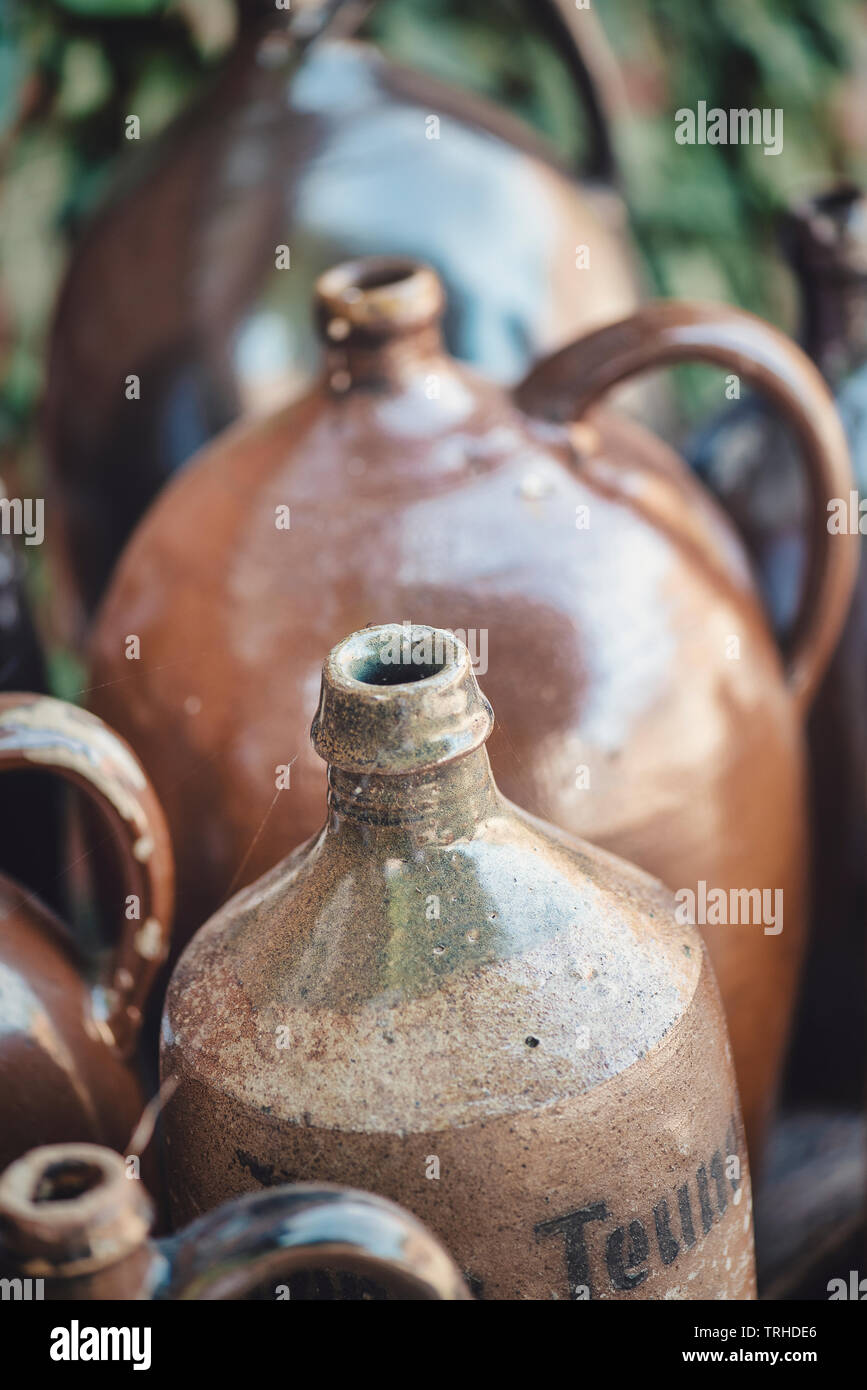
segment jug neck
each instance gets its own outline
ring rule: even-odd
[[[790,262],[798,278],[801,292],[803,345],[833,387],[867,360],[867,197],[855,187],[847,185],[798,205],[789,216],[785,234]]]
[[[17,1278],[44,1281],[37,1296],[52,1299],[122,1299],[150,1297],[163,1261],[150,1236],[154,1209],[141,1181],[129,1175],[122,1155],[92,1144],[69,1143],[37,1148],[10,1165],[0,1180],[0,1270]]]
[[[332,651],[324,666],[319,706],[312,728],[313,746],[328,764],[330,831],[350,825],[411,827],[414,836],[435,841],[467,835],[477,823],[491,815],[500,803],[484,744],[494,723],[491,709],[478,687],[467,648],[450,632],[408,624],[375,626],[353,634]]]
[[[328,827],[331,832],[342,830],[347,824],[364,826],[372,830],[376,827],[403,828],[416,840],[436,844],[469,837],[479,824],[497,814],[501,806],[501,799],[492,775],[487,751],[483,748],[430,770],[393,776],[358,774],[328,765]]]
[[[338,397],[355,388],[378,390],[403,389],[423,374],[448,372],[451,363],[444,350],[441,327],[445,299],[441,283],[431,268],[403,258],[371,258],[339,265],[321,276],[316,285],[315,308],[317,323],[326,353],[326,378],[331,392]]]

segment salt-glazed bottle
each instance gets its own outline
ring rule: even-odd
[[[317,1180],[366,1187],[407,1207],[446,1244],[478,1296],[493,1299],[750,1298],[754,1293],[750,1182],[726,1026],[709,960],[695,927],[678,924],[672,894],[647,874],[522,812],[497,791],[484,745],[494,721],[463,643],[440,629],[386,625],[361,630],[334,647],[324,666],[312,742],[328,766],[328,814],[322,830],[221,909],[194,937],[172,975],[163,1017],[160,1070],[177,1086],[165,1112],[170,1198],[176,1219],[194,1218],[231,1196],[315,1174]]]
[[[305,1183],[239,1198],[168,1238],[151,1240],[154,1209],[142,1182],[131,1177],[126,1159],[112,1150],[95,1145],[69,1143],[35,1148],[11,1165],[0,1178],[0,1275],[21,1282],[17,1296],[64,1300],[218,1300],[250,1297],[279,1299],[312,1296],[461,1300],[471,1296],[450,1256],[418,1221],[392,1203],[363,1192]]]

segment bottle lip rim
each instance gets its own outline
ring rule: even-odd
[[[452,631],[409,622],[372,625],[349,635],[334,647],[324,663],[319,706],[310,733],[316,752],[334,768],[355,772],[399,775],[432,768],[477,749],[487,740],[493,726],[493,710],[476,683],[468,648]],[[412,669],[408,679],[395,679],[405,665]]]
[[[321,274],[315,283],[315,298],[320,329],[326,342],[337,347],[355,331],[374,336],[389,336],[420,329],[437,321],[444,311],[445,297],[442,284],[433,267],[409,257],[395,255],[359,258],[340,263]]]
[[[71,1142],[34,1148],[10,1165],[0,1179],[0,1247],[14,1254],[22,1271],[31,1276],[71,1276],[87,1273],[117,1262],[147,1241],[152,1226],[153,1206],[140,1181],[129,1179],[123,1155],[97,1144]],[[70,1196],[39,1197],[39,1186],[63,1169],[78,1166],[88,1170],[93,1179],[84,1189]]]

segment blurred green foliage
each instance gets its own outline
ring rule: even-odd
[[[845,76],[853,66],[866,70],[864,5],[857,0],[689,0],[593,0],[625,75],[633,113],[617,123],[617,140],[629,206],[652,286],[659,292],[729,298],[785,323],[792,312],[774,241],[774,220],[783,202],[804,183],[846,173],[864,179],[867,171],[847,114]],[[102,194],[121,156],[129,150],[122,121],[130,111],[140,116],[144,141],[182,109],[235,39],[237,0],[7,0],[0,21],[0,446],[26,436],[42,381],[45,333],[60,276],[79,227]],[[580,159],[584,136],[580,104],[563,61],[528,19],[534,0],[380,0],[367,31],[390,55],[502,103],[548,136],[568,162]],[[785,151],[776,159],[751,146],[678,146],[673,139],[674,111],[701,101],[724,107],[781,107],[785,114]],[[248,15],[255,0],[242,0]]]

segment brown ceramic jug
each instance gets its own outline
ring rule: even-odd
[[[478,1295],[488,1298],[745,1298],[754,1288],[750,1187],[729,1043],[712,970],[697,931],[676,921],[672,895],[647,874],[524,813],[503,798],[493,780],[485,746],[494,716],[474,677],[467,647],[440,630],[389,625],[362,630],[336,646],[325,663],[312,743],[328,765],[328,817],[321,832],[229,903],[195,935],[172,975],[163,1016],[161,1071],[177,1084],[164,1115],[170,1202],[176,1219],[196,1216],[232,1195],[315,1172],[317,1180],[366,1186],[407,1206],[445,1242]]]
[[[70,1140],[92,1141],[123,1149],[131,1137],[145,1102],[130,1063],[148,993],[167,951],[173,906],[173,864],[165,821],[151,785],[130,748],[95,716],[58,700],[31,694],[0,695],[0,772],[23,768],[55,773],[83,789],[96,805],[108,844],[113,842],[121,858],[125,886],[114,916],[121,924],[108,967],[94,988],[84,976],[82,962],[64,926],[42,903],[4,875],[0,880],[0,1168],[39,1143]],[[10,820],[16,812],[12,804],[4,812]]]
[[[152,1242],[153,1208],[141,1181],[131,1180],[121,1155],[92,1144],[64,1144],[37,1148],[10,1166],[0,1179],[0,1274],[7,1279],[42,1280],[41,1296],[54,1300],[158,1299],[207,1300],[240,1298],[262,1286],[266,1296],[279,1299],[297,1295],[304,1275],[332,1273],[332,1287],[344,1296],[461,1300],[470,1296],[450,1256],[419,1222],[392,1203],[363,1192],[323,1185],[301,1184],[235,1200],[170,1238]]]
[[[196,104],[141,153],[133,141],[115,195],[85,231],[63,286],[51,341],[45,414],[47,451],[66,561],[64,596],[77,592],[89,617],[128,535],[158,489],[200,447],[238,415],[297,395],[310,384],[319,357],[307,310],[316,276],[339,259],[390,250],[432,261],[443,275],[451,297],[446,336],[453,351],[501,379],[515,380],[536,355],[635,306],[637,282],[622,203],[610,186],[611,160],[604,116],[607,99],[594,13],[576,13],[569,0],[527,2],[524,23],[531,36],[546,22],[584,99],[591,139],[590,180],[561,168],[550,146],[510,112],[383,58],[371,45],[348,40],[371,5],[313,2],[284,11],[267,2],[252,7],[230,61]],[[576,272],[578,249],[586,248],[591,268]],[[130,400],[130,376],[139,380],[139,396]]]
[[[840,629],[851,585],[858,541],[825,530],[826,499],[850,486],[849,462],[839,421],[818,372],[786,338],[751,315],[730,308],[659,302],[590,335],[536,369],[513,398],[448,358],[438,336],[444,293],[431,269],[387,259],[341,266],[320,279],[316,311],[328,353],[322,385],[290,409],[229,431],[163,494],[139,528],[118,567],[96,627],[93,654],[94,706],[139,748],[177,837],[181,943],[228,896],[314,830],[320,813],[323,771],[307,745],[306,723],[323,654],[348,630],[396,617],[458,627],[475,648],[499,718],[490,743],[494,773],[505,794],[559,826],[623,855],[694,899],[726,1003],[749,1139],[758,1143],[784,1045],[803,936],[807,863],[802,718]],[[763,386],[788,414],[802,443],[816,510],[809,584],[787,673],[782,670],[737,535],[677,457],[640,427],[591,406],[608,387],[647,368],[683,360],[715,361]],[[754,891],[784,905],[784,920],[718,926],[702,895]]]

